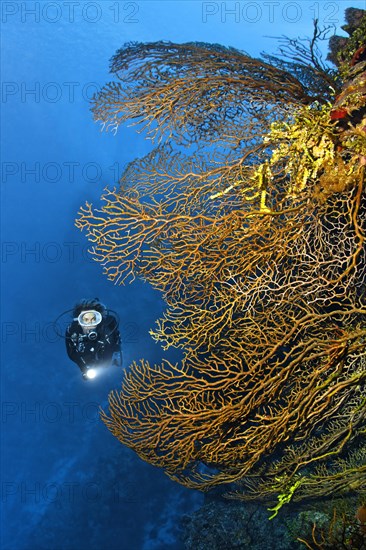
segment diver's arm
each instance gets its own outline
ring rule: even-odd
[[[87,372],[87,365],[85,361],[81,355],[78,355],[74,354],[74,356],[69,358],[75,363],[76,363],[83,375],[84,374]]]
[[[68,356],[70,360],[77,364],[77,365],[83,374],[86,372],[87,368],[85,361],[82,356],[82,355],[78,353],[72,341],[71,334],[72,336],[73,330],[72,325],[69,325],[66,331],[65,338],[66,348]]]
[[[72,342],[71,337],[71,325],[69,325],[67,329],[65,334],[65,338],[66,350],[69,358],[73,361],[74,361],[75,349]]]
[[[78,366],[83,375],[87,372],[87,366],[83,358],[79,356],[78,361],[76,361],[74,360]]]
[[[108,325],[108,329],[109,335],[108,339],[110,344],[110,346],[113,352],[118,351],[120,351],[121,343],[121,338],[119,330],[117,321],[115,317],[111,316],[110,321]]]
[[[112,364],[116,365],[117,366],[122,366],[123,362],[123,358],[121,346],[121,338],[119,330],[117,321],[115,319],[115,329],[113,333],[111,334],[112,340],[112,349],[113,353],[112,358]]]
[[[119,331],[118,332],[118,328],[115,333],[115,338],[113,339],[112,346],[113,351],[120,351],[121,347],[121,339]]]

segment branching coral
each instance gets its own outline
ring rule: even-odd
[[[216,45],[159,43],[143,45],[129,44],[114,56],[111,69],[122,81],[107,85],[94,100],[94,116],[112,129],[128,118],[140,123],[159,144],[146,158],[132,162],[122,176],[120,189],[106,191],[102,208],[82,207],[77,224],[93,243],[92,253],[110,279],[120,284],[139,276],[161,291],[168,309],[150,334],[165,347],[183,347],[185,354],[182,365],[135,363],[125,372],[121,391],[111,392],[108,413],[102,412],[102,419],[115,436],[149,462],[163,468],[170,477],[189,487],[206,489],[221,483],[229,484],[229,497],[247,499],[260,498],[275,502],[277,496],[290,495],[293,500],[351,490],[365,491],[365,470],[360,460],[349,463],[353,446],[360,446],[365,433],[366,290],[365,225],[366,202],[364,177],[366,152],[363,122],[356,122],[341,133],[337,120],[331,118],[330,74],[319,63],[299,65],[298,60],[280,67]],[[173,143],[199,145],[189,157]],[[313,75],[317,86],[311,91],[309,74]]]

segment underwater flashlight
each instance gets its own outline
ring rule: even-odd
[[[97,373],[97,371],[96,370],[91,368],[86,371],[86,375],[88,379],[94,379],[96,377]]]

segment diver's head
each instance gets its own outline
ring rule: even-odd
[[[97,325],[97,316],[98,312],[93,310],[89,310],[89,311],[82,312],[79,316],[79,323],[83,325],[84,326],[93,327]]]
[[[78,318],[80,314],[80,313],[89,311],[90,310],[94,310],[98,312],[102,315],[106,312],[106,306],[102,303],[100,302],[98,298],[93,298],[95,299],[82,299],[79,303],[75,305],[73,312],[73,314],[74,318]]]
[[[83,311],[79,314],[77,319],[79,324],[82,328],[84,333],[86,333],[89,335],[89,339],[93,340],[97,338],[97,326],[102,322],[102,316],[100,312],[96,310],[87,310]]]

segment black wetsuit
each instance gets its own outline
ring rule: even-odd
[[[121,343],[121,339],[116,318],[112,315],[107,315],[102,318],[101,323],[92,331],[97,333],[96,339],[90,339],[89,335],[83,332],[82,328],[76,319],[71,323],[66,330],[65,338],[67,353],[70,359],[77,364],[82,372],[86,373],[87,367],[100,365],[107,366],[111,364],[113,354],[119,351],[120,357],[119,364],[122,364]]]

